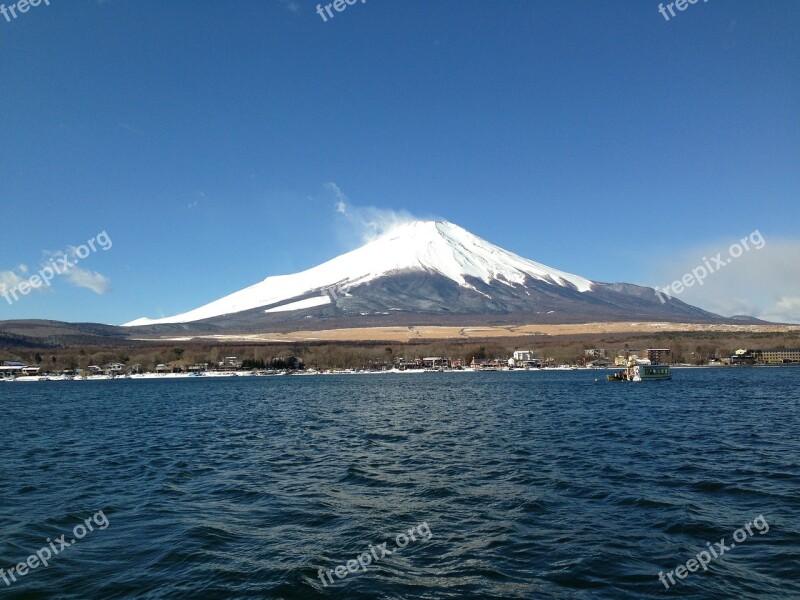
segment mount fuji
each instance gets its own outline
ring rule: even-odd
[[[398,225],[368,244],[300,273],[267,277],[263,281],[190,311],[169,317],[156,319],[143,318],[124,324],[128,327],[161,326],[192,329],[229,330],[239,332],[304,328],[441,324],[503,324],[649,320],[713,323],[728,320],[672,298],[662,304],[652,288],[623,283],[601,283],[540,264],[498,247],[447,221],[414,221]]]

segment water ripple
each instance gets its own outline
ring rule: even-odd
[[[38,385],[2,384],[5,450],[0,468],[1,564],[12,566],[102,508],[110,527],[92,532],[42,568],[37,568],[2,591],[7,598],[448,598],[641,599],[665,597],[657,572],[671,570],[763,513],[770,526],[710,565],[708,572],[692,573],[671,593],[689,598],[800,598],[800,448],[800,369],[680,370],[671,383],[634,385],[595,383],[593,372],[449,374],[416,376],[240,378],[235,380],[64,382]],[[354,560],[372,544],[394,546],[396,535],[425,522],[433,534],[331,585],[323,585],[318,573]]]

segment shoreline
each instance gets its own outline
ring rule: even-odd
[[[262,378],[290,376],[294,377],[325,376],[370,375],[445,373],[548,372],[583,371],[590,372],[611,372],[619,370],[624,367],[576,367],[567,368],[559,367],[550,367],[526,369],[476,369],[472,368],[439,370],[435,369],[419,369],[357,370],[351,369],[318,371],[314,370],[304,371],[261,373],[250,371],[218,372],[207,372],[200,375],[189,373],[150,373],[122,376],[97,375],[85,377],[71,377],[42,375],[0,379],[0,383],[37,383],[57,381],[120,381],[203,379],[231,379],[236,377],[255,378]],[[791,364],[779,365],[669,365],[672,370],[693,369],[718,369],[787,368],[800,366]]]

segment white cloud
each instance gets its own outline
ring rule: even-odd
[[[13,271],[0,271],[0,290],[5,289],[9,290],[18,286],[22,282],[26,280]]]
[[[94,251],[111,249],[111,241],[105,230],[85,245],[77,246],[69,246],[67,250],[43,251],[41,260],[38,265],[30,268],[25,264],[18,265],[15,270],[0,271],[0,293],[8,300],[9,295],[18,301],[17,292],[22,284],[27,284],[32,291],[46,292],[56,280],[60,279],[72,286],[88,289],[98,294],[105,294],[111,291],[110,279],[103,274],[76,266],[82,260],[88,258]],[[96,240],[100,247],[93,246]]]
[[[800,323],[800,241],[772,239],[766,233],[763,237],[765,242],[761,250],[752,247],[737,258],[730,257],[729,248],[740,240],[732,239],[702,247],[675,251],[670,261],[660,265],[652,264],[655,274],[649,284],[662,288],[705,264],[720,253],[725,266],[717,266],[701,285],[696,284],[674,296],[683,301],[725,316],[747,315],[770,321]]]
[[[88,289],[98,294],[105,294],[111,291],[110,279],[100,273],[81,268],[72,264],[81,260],[76,254],[77,247],[70,246],[67,251],[43,251],[43,258],[38,266],[31,269],[27,265],[21,264],[17,268],[18,273],[13,271],[0,271],[0,290],[4,287],[9,290],[16,288],[23,282],[30,282],[32,277],[37,276],[54,281],[60,278],[67,283],[76,287]],[[36,287],[30,286],[33,290],[43,292],[49,289],[50,285],[41,285]],[[65,266],[65,261],[72,266],[68,270]]]
[[[773,321],[793,323],[800,323],[800,295],[793,297],[783,297],[773,306],[767,309],[761,313],[760,318]]]
[[[99,273],[77,267],[73,267],[64,274],[64,278],[71,284],[76,287],[89,289],[98,294],[105,294],[111,291],[111,286],[108,278]]]
[[[68,283],[76,287],[89,289],[98,294],[105,294],[111,291],[110,280],[102,274],[75,266],[74,263],[78,262],[82,259],[76,255],[77,247],[70,246],[67,252],[59,251],[50,253],[56,260],[56,263],[62,271],[59,275]],[[67,270],[64,270],[63,264],[57,260],[60,257],[68,257],[73,266]],[[48,262],[42,262],[41,267],[47,266]]]

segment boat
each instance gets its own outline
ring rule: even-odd
[[[642,361],[631,361],[624,369],[607,376],[607,381],[640,381],[663,380],[672,380],[672,375],[670,366],[666,364],[653,363]]]

